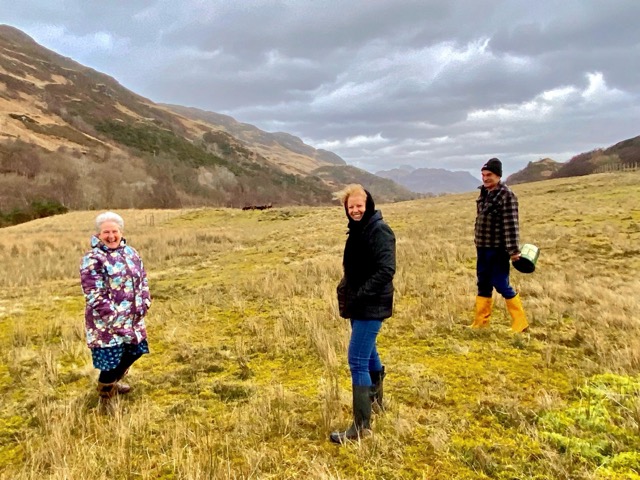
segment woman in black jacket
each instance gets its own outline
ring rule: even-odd
[[[360,185],[353,184],[346,187],[338,196],[345,209],[349,223],[349,230],[343,257],[344,276],[337,288],[340,316],[350,319],[351,331],[348,358],[352,380],[353,406],[353,423],[346,431],[330,433],[331,442],[342,443],[369,435],[372,404],[382,410],[384,369],[376,348],[376,338],[384,320],[392,315],[394,286],[392,282],[395,271],[395,236],[390,227],[383,221],[381,212],[376,210],[372,196]]]

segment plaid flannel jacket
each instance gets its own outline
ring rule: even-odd
[[[491,247],[504,248],[511,255],[519,253],[519,233],[518,204],[517,197],[509,187],[500,182],[494,190],[488,191],[484,186],[480,187],[481,191],[477,201],[477,215],[475,225],[475,247]]]

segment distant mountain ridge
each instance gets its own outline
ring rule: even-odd
[[[464,171],[451,171],[439,168],[414,168],[406,165],[391,170],[377,171],[376,175],[393,180],[403,186],[412,191],[427,194],[458,193],[472,191],[480,185],[481,181],[469,173]]]
[[[362,170],[347,166],[339,156],[304,144],[299,138],[282,132],[271,134],[219,114],[157,104],[126,89],[114,79],[45,48],[15,27],[0,24],[0,213],[27,208],[34,202],[53,201],[72,209],[213,206],[239,207],[252,204],[297,205],[332,204],[332,192],[343,186],[344,169],[348,169],[349,177],[371,189],[380,202],[417,198],[416,194],[391,181],[378,178]],[[323,175],[314,174],[320,168]]]
[[[576,155],[564,164],[547,158],[535,162],[531,162],[523,169],[508,177],[507,183],[512,184],[531,182],[554,178],[588,175],[608,168],[612,169],[634,165],[640,165],[640,136],[624,140],[604,149],[598,149]]]
[[[249,124],[239,122],[230,116],[196,108],[169,104],[160,104],[185,117],[203,121],[220,127],[238,140],[258,151],[268,159],[281,166],[309,174],[320,165],[313,165],[309,168],[302,164],[296,164],[293,160],[291,166],[278,159],[283,155],[298,154],[316,160],[317,162],[338,165],[346,165],[345,161],[335,153],[320,149],[316,149],[306,144],[299,137],[283,132],[269,133]],[[279,156],[274,155],[274,145],[290,152],[279,152]]]

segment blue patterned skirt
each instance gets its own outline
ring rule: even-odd
[[[125,353],[138,357],[149,352],[148,341],[145,339],[139,344],[133,344],[125,343],[114,347],[96,348],[91,349],[93,364],[94,367],[100,370],[113,370],[118,366],[122,358]]]

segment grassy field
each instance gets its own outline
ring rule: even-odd
[[[148,319],[151,353],[135,364],[129,379],[134,391],[116,402],[114,415],[100,414],[95,389],[97,375],[84,342],[82,297],[78,276],[79,259],[88,247],[95,212],[76,212],[2,229],[0,252],[0,479],[304,479],[484,479],[640,479],[640,172],[604,174],[515,186],[521,208],[521,240],[541,247],[537,271],[530,276],[513,272],[512,282],[520,292],[532,326],[528,334],[512,335],[503,300],[497,298],[490,328],[480,331],[470,330],[475,293],[475,253],[473,243],[474,193],[378,206],[397,235],[396,310],[379,335],[379,349],[387,370],[385,415],[374,415],[373,438],[341,447],[328,443],[329,432],[347,426],[351,418],[349,373],[346,358],[348,323],[338,317],[334,290],[339,279],[347,221],[341,208],[284,208],[259,212],[222,209],[123,211],[126,238],[144,257],[154,301]]]

